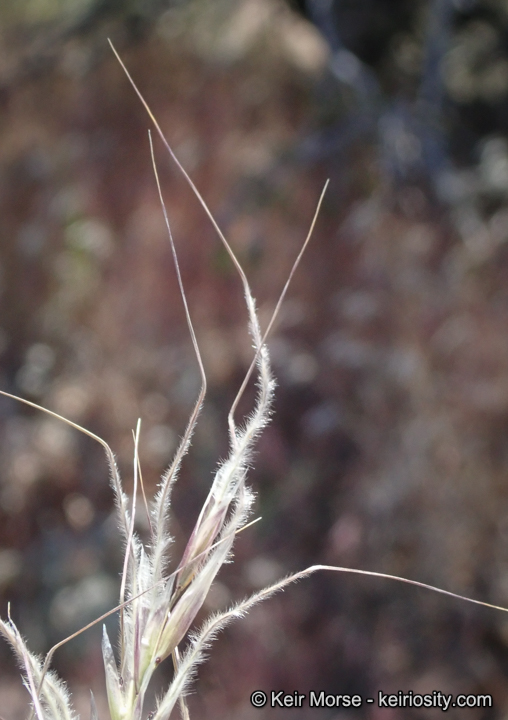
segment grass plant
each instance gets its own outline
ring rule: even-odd
[[[207,389],[207,380],[182,281],[175,246],[158,176],[151,136],[150,145],[155,177],[190,335],[201,377],[201,387],[173,461],[163,475],[150,508],[146,500],[138,456],[140,420],[134,433],[133,492],[130,500],[124,492],[113,451],[102,438],[51,411],[21,398],[16,399],[56,418],[91,437],[102,445],[106,453],[122,539],[125,548],[119,602],[112,610],[56,645],[42,658],[31,653],[9,613],[6,620],[0,619],[0,632],[11,645],[17,657],[30,698],[29,720],[78,720],[66,686],[50,668],[54,652],[71,639],[117,611],[120,616],[120,633],[117,658],[104,627],[102,646],[110,720],[169,720],[177,705],[183,720],[190,718],[185,696],[196,669],[216,635],[229,623],[247,613],[253,606],[296,581],[318,571],[353,573],[403,582],[498,610],[505,609],[412,580],[367,570],[321,565],[315,565],[287,577],[241,601],[229,609],[210,616],[201,628],[195,629],[195,620],[222,565],[231,559],[235,536],[248,525],[254,496],[246,481],[254,444],[269,420],[275,387],[266,340],[315,225],[326,187],[321,195],[308,235],[294,264],[267,328],[262,332],[248,280],[232,249],[192,180],[171,149],[157,121],[114,48],[114,52],[148,113],[163,143],[212,223],[240,278],[243,287],[253,348],[253,359],[230,410],[228,418],[229,454],[219,466],[204,504],[176,569],[168,571],[171,540],[168,515],[172,490],[182,462],[188,451]],[[170,657],[173,664],[172,681],[158,701],[156,710],[147,715],[146,702],[153,675],[159,665]],[[251,414],[239,425],[235,418],[238,403],[253,373],[257,375],[257,396]],[[138,489],[141,488],[149,520],[150,541],[145,545],[135,531]],[[90,720],[100,720],[94,699],[91,694]]]

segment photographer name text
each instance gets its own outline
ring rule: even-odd
[[[307,706],[313,708],[358,708],[364,705],[376,705],[380,708],[433,708],[440,709],[445,712],[452,708],[491,708],[493,704],[492,696],[487,694],[460,694],[455,696],[451,694],[446,694],[436,690],[430,693],[422,694],[411,692],[386,693],[378,690],[377,697],[364,698],[358,694],[334,694],[323,691],[311,691],[307,694],[294,691],[289,693],[282,690],[274,690],[268,693],[258,689],[252,693],[250,697],[251,704],[258,709],[268,705],[273,708],[301,708]]]

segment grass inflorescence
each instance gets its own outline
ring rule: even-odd
[[[253,503],[253,494],[247,483],[247,475],[256,439],[269,421],[275,387],[266,340],[286,293],[291,279],[311,236],[326,187],[321,195],[308,235],[294,264],[267,328],[261,331],[253,295],[243,269],[196,186],[174,153],[145,100],[113,47],[114,52],[147,111],[162,141],[211,221],[240,278],[243,287],[253,348],[253,359],[231,407],[228,419],[229,451],[225,460],[220,464],[179,563],[169,572],[169,552],[172,541],[169,524],[171,493],[183,459],[188,451],[207,389],[206,376],[180,273],[175,246],[158,176],[151,136],[150,146],[155,178],[173,256],[185,314],[201,377],[201,386],[182,438],[170,465],[162,477],[150,508],[145,496],[138,455],[140,421],[134,433],[133,494],[131,501],[124,492],[113,451],[102,438],[53,412],[21,398],[16,399],[59,419],[102,444],[107,456],[121,534],[125,550],[118,607],[54,646],[44,659],[31,653],[9,613],[7,620],[0,620],[0,631],[11,645],[17,656],[31,701],[29,720],[77,720],[67,688],[50,667],[54,652],[72,638],[116,612],[120,615],[119,650],[116,656],[107,632],[104,627],[102,646],[110,720],[146,720],[146,703],[154,672],[162,662],[170,658],[173,665],[173,678],[150,715],[150,720],[169,720],[177,704],[183,720],[189,718],[185,696],[198,664],[203,661],[208,647],[221,629],[250,610],[255,604],[282,590],[288,585],[319,570],[354,573],[404,582],[492,608],[503,609],[415,581],[372,571],[321,565],[315,565],[283,579],[243,600],[226,610],[210,616],[198,630],[195,621],[222,566],[231,559],[235,536],[248,525]],[[253,373],[257,373],[257,395],[252,413],[238,426],[235,419],[238,403]],[[149,519],[149,540],[145,545],[135,531],[138,490],[141,486]],[[94,698],[91,694],[90,720],[100,720]]]

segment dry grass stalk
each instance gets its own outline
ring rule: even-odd
[[[320,570],[354,573],[404,582],[487,607],[505,610],[484,602],[473,600],[419,582],[372,571],[317,565],[283,579],[220,613],[211,616],[199,631],[190,630],[222,565],[230,559],[235,535],[246,526],[252,505],[253,496],[246,479],[254,442],[269,419],[275,384],[271,374],[269,356],[265,340],[286,293],[289,283],[312,233],[324,194],[323,190],[309,233],[292,269],[268,327],[263,335],[259,325],[255,303],[245,273],[195,185],[172,151],[150,109],[113,48],[126,74],[149,114],[162,141],[208,215],[240,276],[243,285],[254,352],[253,360],[230,411],[228,420],[230,445],[229,455],[219,468],[179,564],[174,572],[167,573],[168,552],[171,542],[168,521],[171,491],[183,459],[188,450],[206,392],[206,377],[182,282],[175,247],[158,177],[151,138],[150,144],[156,181],[174,260],[188,326],[201,376],[201,388],[190,416],[186,430],[170,466],[161,479],[150,513],[151,542],[146,547],[134,530],[137,490],[141,479],[138,455],[140,421],[134,435],[134,487],[131,511],[110,446],[93,433],[50,411],[20,398],[16,399],[59,419],[100,442],[106,451],[125,550],[119,605],[108,613],[53,647],[44,660],[32,654],[12,620],[0,621],[0,630],[16,653],[31,700],[30,720],[77,720],[65,684],[49,669],[54,652],[65,643],[114,612],[120,612],[119,658],[117,662],[105,627],[102,648],[111,720],[143,720],[145,701],[153,673],[160,663],[171,655],[174,667],[173,679],[149,720],[169,720],[177,703],[183,720],[189,717],[184,695],[197,667],[217,633],[231,621],[245,614],[257,603],[284,589],[287,585]],[[235,409],[255,368],[258,375],[258,392],[253,411],[241,427],[236,425]],[[100,720],[92,694],[90,720]],[[180,655],[179,646],[187,637],[189,641],[184,655]]]

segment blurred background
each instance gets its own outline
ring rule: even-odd
[[[493,603],[508,606],[508,3],[504,0],[161,0],[2,0],[0,11],[0,388],[50,408],[106,438],[116,453],[127,488],[132,485],[132,429],[142,416],[141,461],[149,494],[169,461],[197,394],[199,379],[178,291],[149,157],[148,118],[106,43],[111,37],[185,167],[189,171],[246,268],[265,326],[307,230],[325,178],[332,179],[315,233],[269,342],[278,383],[274,420],[262,436],[251,477],[262,521],[238,537],[235,564],[225,567],[206,607],[209,613],[292,571],[321,562],[398,574]],[[189,699],[192,717],[242,720],[292,718],[432,719],[439,711],[310,709],[254,710],[248,698],[256,688],[374,695],[378,692],[492,693],[494,709],[466,711],[471,720],[508,720],[508,616],[393,582],[367,578],[321,574],[292,587],[228,629],[216,642]],[[46,416],[3,398],[0,403],[0,614],[10,609],[32,648],[40,653],[117,603],[121,556],[105,459],[99,445]],[[178,558],[206,495],[216,463],[227,451],[226,414],[252,357],[240,284],[206,217],[161,146],[156,144],[159,169],[210,389],[195,440],[173,496],[174,559]],[[82,718],[89,718],[89,687],[94,690],[102,720],[107,713],[97,627],[57,651],[54,666],[69,680]],[[27,699],[8,646],[0,643],[0,714],[9,720],[25,718]],[[162,667],[158,682],[167,684],[171,669]]]

